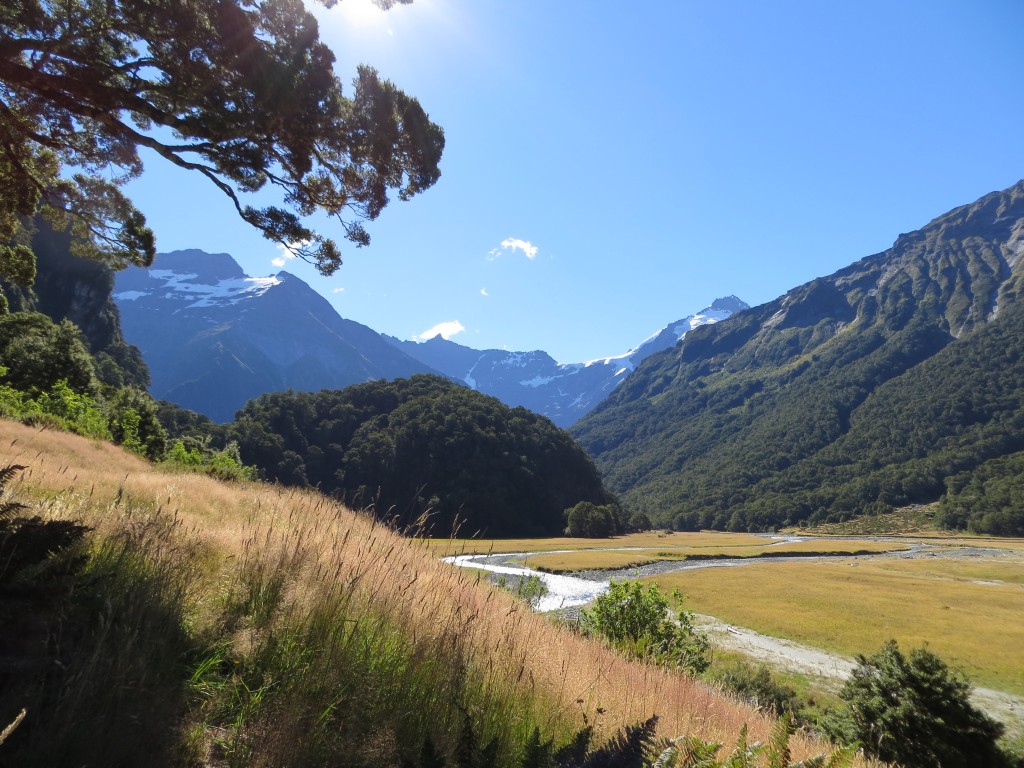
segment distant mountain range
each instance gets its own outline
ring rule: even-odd
[[[1024,534],[1024,326],[1024,181],[937,218],[919,231],[899,236],[892,248],[794,289],[775,300],[687,334],[678,346],[651,356],[572,430],[624,501],[661,523],[683,528],[767,529],[803,521],[829,521],[945,498],[938,512],[944,524],[987,532]]]
[[[612,391],[648,356],[673,346],[689,331],[702,325],[718,322],[749,306],[734,296],[717,299],[711,306],[669,325],[625,354],[581,363],[559,364],[544,351],[512,352],[504,350],[475,350],[444,339],[439,336],[425,342],[402,341],[393,337],[385,337],[408,355],[458,381],[513,406],[522,406],[546,416],[559,426],[568,427],[591,410]]]
[[[421,344],[384,336],[365,326],[339,316],[332,305],[296,276],[283,271],[272,277],[249,278],[230,255],[188,250],[160,254],[149,269],[131,267],[117,274],[114,297],[119,308],[124,337],[141,350],[151,372],[153,397],[171,401],[222,422],[230,420],[246,401],[264,393],[285,390],[314,391],[340,388],[375,379],[393,379],[420,373],[439,373],[514,406],[524,406],[566,427],[591,410],[649,355],[673,345],[692,328],[724,319],[747,305],[735,297],[720,299],[707,308],[670,325],[623,355],[577,364],[558,364],[544,352],[478,351],[437,337]]]

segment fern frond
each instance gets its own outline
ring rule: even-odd
[[[0,502],[0,521],[9,520],[13,518],[17,513],[29,508],[25,505],[15,501]],[[4,491],[7,485],[13,477],[26,468],[25,466],[16,464],[10,464],[4,467],[0,467],[0,494]]]
[[[769,739],[768,750],[768,768],[790,768],[791,752],[789,748],[789,740],[793,730],[791,713],[787,712],[779,718],[773,726]]]
[[[756,764],[756,760],[763,750],[763,746],[759,743],[748,744],[748,729],[745,723],[741,729],[737,742],[736,748],[723,764],[724,768],[757,768]]]
[[[851,745],[840,748],[833,752],[824,768],[852,768],[858,750],[856,745]]]
[[[857,746],[846,746],[837,749],[827,757],[824,755],[820,755],[795,763],[790,764],[787,768],[849,768],[853,765],[857,750]]]
[[[0,491],[4,490],[8,482],[19,472],[27,468],[24,465],[10,464],[5,467],[0,467]]]
[[[569,742],[558,749],[555,755],[555,763],[560,768],[577,768],[583,765],[593,734],[593,725],[587,725],[578,732],[574,736]]]
[[[721,768],[721,764],[717,761],[716,756],[723,744],[712,742],[705,742],[694,736],[687,736],[675,741],[679,752],[679,760],[675,764],[677,768]]]
[[[645,722],[628,726],[618,732],[601,747],[589,755],[583,764],[584,768],[643,768],[646,762],[645,758],[655,743],[655,735],[658,719],[658,715],[654,715]]]

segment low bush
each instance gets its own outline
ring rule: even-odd
[[[673,618],[669,613],[669,601],[655,586],[625,581],[611,583],[609,591],[596,598],[592,608],[585,609],[581,615],[581,627],[584,632],[604,637],[614,646],[628,655],[653,661],[659,664],[683,668],[692,674],[704,673],[710,665],[710,645],[706,637],[695,628],[692,614],[684,609],[678,610]],[[673,597],[677,604],[682,601],[682,595],[674,590]]]

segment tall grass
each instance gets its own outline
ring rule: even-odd
[[[127,517],[118,534],[97,539],[83,563],[62,579],[8,590],[0,598],[6,629],[24,634],[8,637],[9,665],[0,697],[0,706],[6,712],[20,707],[28,711],[25,720],[0,752],[0,762],[12,765],[65,765],[72,757],[75,765],[133,765],[144,754],[170,755],[179,741],[176,731],[184,705],[183,660],[189,641],[183,609],[187,602],[191,582],[188,556],[183,558],[173,519],[163,518],[135,521]],[[54,498],[49,505],[52,515],[60,500]],[[109,506],[106,513],[116,515],[119,511]]]
[[[659,732],[731,743],[744,724],[754,738],[767,739],[772,723],[763,714],[677,673],[622,658],[599,643],[563,630],[472,573],[444,564],[426,547],[316,494],[253,484],[222,484],[204,476],[167,474],[107,444],[0,421],[0,439],[8,458],[30,466],[19,494],[45,507],[48,515],[82,520],[95,528],[91,556],[79,580],[94,590],[85,601],[74,600],[88,644],[77,644],[68,670],[58,681],[45,678],[18,732],[24,755],[47,754],[45,741],[62,728],[61,750],[80,740],[75,764],[129,765],[142,754],[147,765],[381,765],[418,753],[426,738],[451,755],[468,717],[479,743],[497,740],[499,765],[519,764],[519,749],[537,726],[547,738],[564,739],[588,720],[604,733],[660,715]],[[825,748],[798,736],[791,745],[795,758],[820,753]],[[4,690],[0,720],[13,718],[21,704]],[[107,685],[109,699],[92,706],[87,698]],[[122,732],[139,736],[112,748]],[[9,743],[0,748],[0,760],[7,759]]]

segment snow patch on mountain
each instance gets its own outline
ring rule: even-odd
[[[536,388],[547,384],[559,377],[555,376],[537,376],[532,379],[520,381],[520,385]]]
[[[113,294],[116,302],[132,301],[157,295],[166,300],[186,303],[185,308],[195,308],[229,306],[244,300],[261,297],[267,290],[282,283],[278,276],[228,278],[209,283],[197,282],[200,275],[192,272],[178,272],[167,269],[149,269],[146,273],[151,290],[127,290]]]
[[[113,296],[119,307],[125,338],[140,348],[151,371],[153,395],[227,422],[246,401],[265,393],[290,389],[309,391],[340,388],[365,381],[440,372],[402,353],[372,329],[339,316],[329,302],[297,277],[284,271],[265,277],[248,277],[231,256],[191,250],[157,255],[153,268],[132,267],[116,274]]]
[[[630,374],[648,356],[673,346],[689,331],[699,326],[719,321],[748,306],[734,296],[716,300],[711,306],[663,328],[626,353],[578,363],[559,364],[544,351],[514,352],[503,350],[475,350],[450,341],[435,339],[419,343],[391,338],[392,343],[414,358],[477,390],[495,397],[512,406],[523,406],[547,416],[560,426],[567,427],[594,408]]]

